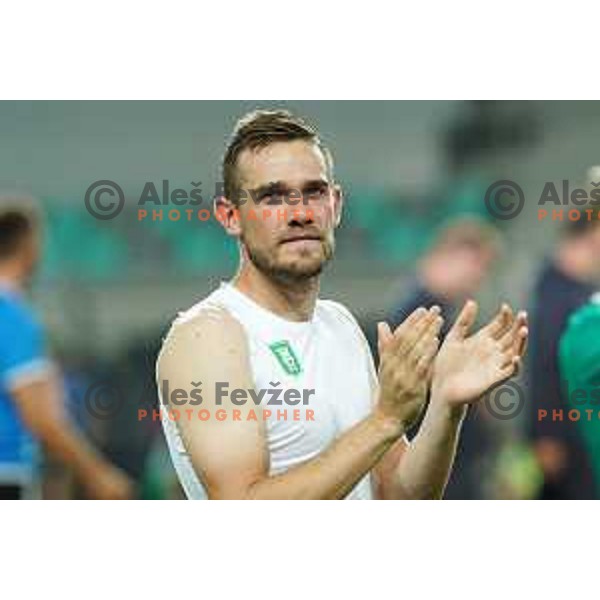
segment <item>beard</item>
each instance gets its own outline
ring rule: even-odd
[[[278,245],[275,252],[253,247],[242,235],[241,240],[248,258],[257,269],[270,279],[287,284],[292,284],[307,281],[321,274],[325,266],[333,256],[335,244],[333,237],[321,240],[321,251],[317,257],[315,253],[298,252],[293,258],[280,258],[278,251],[280,247]]]

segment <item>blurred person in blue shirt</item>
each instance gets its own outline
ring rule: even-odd
[[[90,497],[105,499],[125,499],[131,497],[132,487],[127,476],[107,462],[83,437],[73,426],[67,417],[63,404],[64,394],[60,376],[48,356],[43,328],[26,301],[25,293],[35,271],[40,255],[40,221],[34,202],[25,198],[5,198],[0,201],[0,499],[15,499],[35,497],[35,490],[39,477],[39,444],[43,445],[47,452],[73,471]]]

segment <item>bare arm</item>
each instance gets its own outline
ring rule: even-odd
[[[454,459],[460,430],[469,403],[477,401],[489,390],[515,374],[525,350],[527,334],[526,317],[523,313],[514,318],[509,306],[504,306],[489,324],[469,338],[468,333],[476,318],[477,306],[474,302],[468,302],[455,322],[434,363],[430,406],[419,431],[411,444],[399,444],[383,459],[380,468],[382,496],[386,498],[423,498],[434,499],[442,497]]]
[[[397,361],[406,365],[405,369],[391,369],[382,387],[386,392],[372,414],[342,435],[320,455],[280,475],[269,476],[269,459],[262,419],[246,421],[245,413],[252,409],[248,403],[234,408],[242,411],[241,420],[232,419],[200,421],[196,419],[181,419],[178,423],[183,441],[197,473],[207,490],[210,498],[265,499],[333,499],[345,497],[403,434],[406,424],[413,419],[422,402],[421,394],[415,393],[416,379],[407,376],[423,349],[418,342],[428,331],[427,311],[422,311],[399,332],[396,343],[400,348]],[[214,391],[217,382],[227,382],[231,388],[253,389],[245,334],[240,324],[225,311],[215,309],[196,316],[193,320],[175,325],[165,341],[157,365],[159,382],[168,379],[170,388],[189,390],[192,381],[202,381],[202,407],[213,415],[217,409],[232,410],[233,406],[217,405]]]
[[[464,407],[453,409],[430,404],[418,433],[410,443],[404,440],[395,446],[383,459],[378,468],[380,497],[384,499],[437,499],[442,498],[454,460],[461,426],[466,411]]]
[[[91,496],[103,499],[118,499],[130,497],[131,487],[127,478],[105,460],[72,426],[65,413],[62,401],[64,395],[56,373],[51,370],[46,374],[29,383],[23,383],[11,389],[11,394],[24,423],[34,437],[38,439],[51,454],[73,470]]]

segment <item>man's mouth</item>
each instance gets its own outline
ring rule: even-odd
[[[313,241],[320,242],[322,237],[315,235],[299,235],[297,236],[292,236],[284,239],[281,243],[284,244],[294,242],[309,242]]]

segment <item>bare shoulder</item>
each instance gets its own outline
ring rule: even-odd
[[[248,361],[247,338],[243,326],[226,308],[215,305],[207,305],[181,314],[172,324],[163,342],[157,361],[157,370],[186,370],[206,366],[217,369],[220,364],[225,370],[237,365],[244,368]]]

